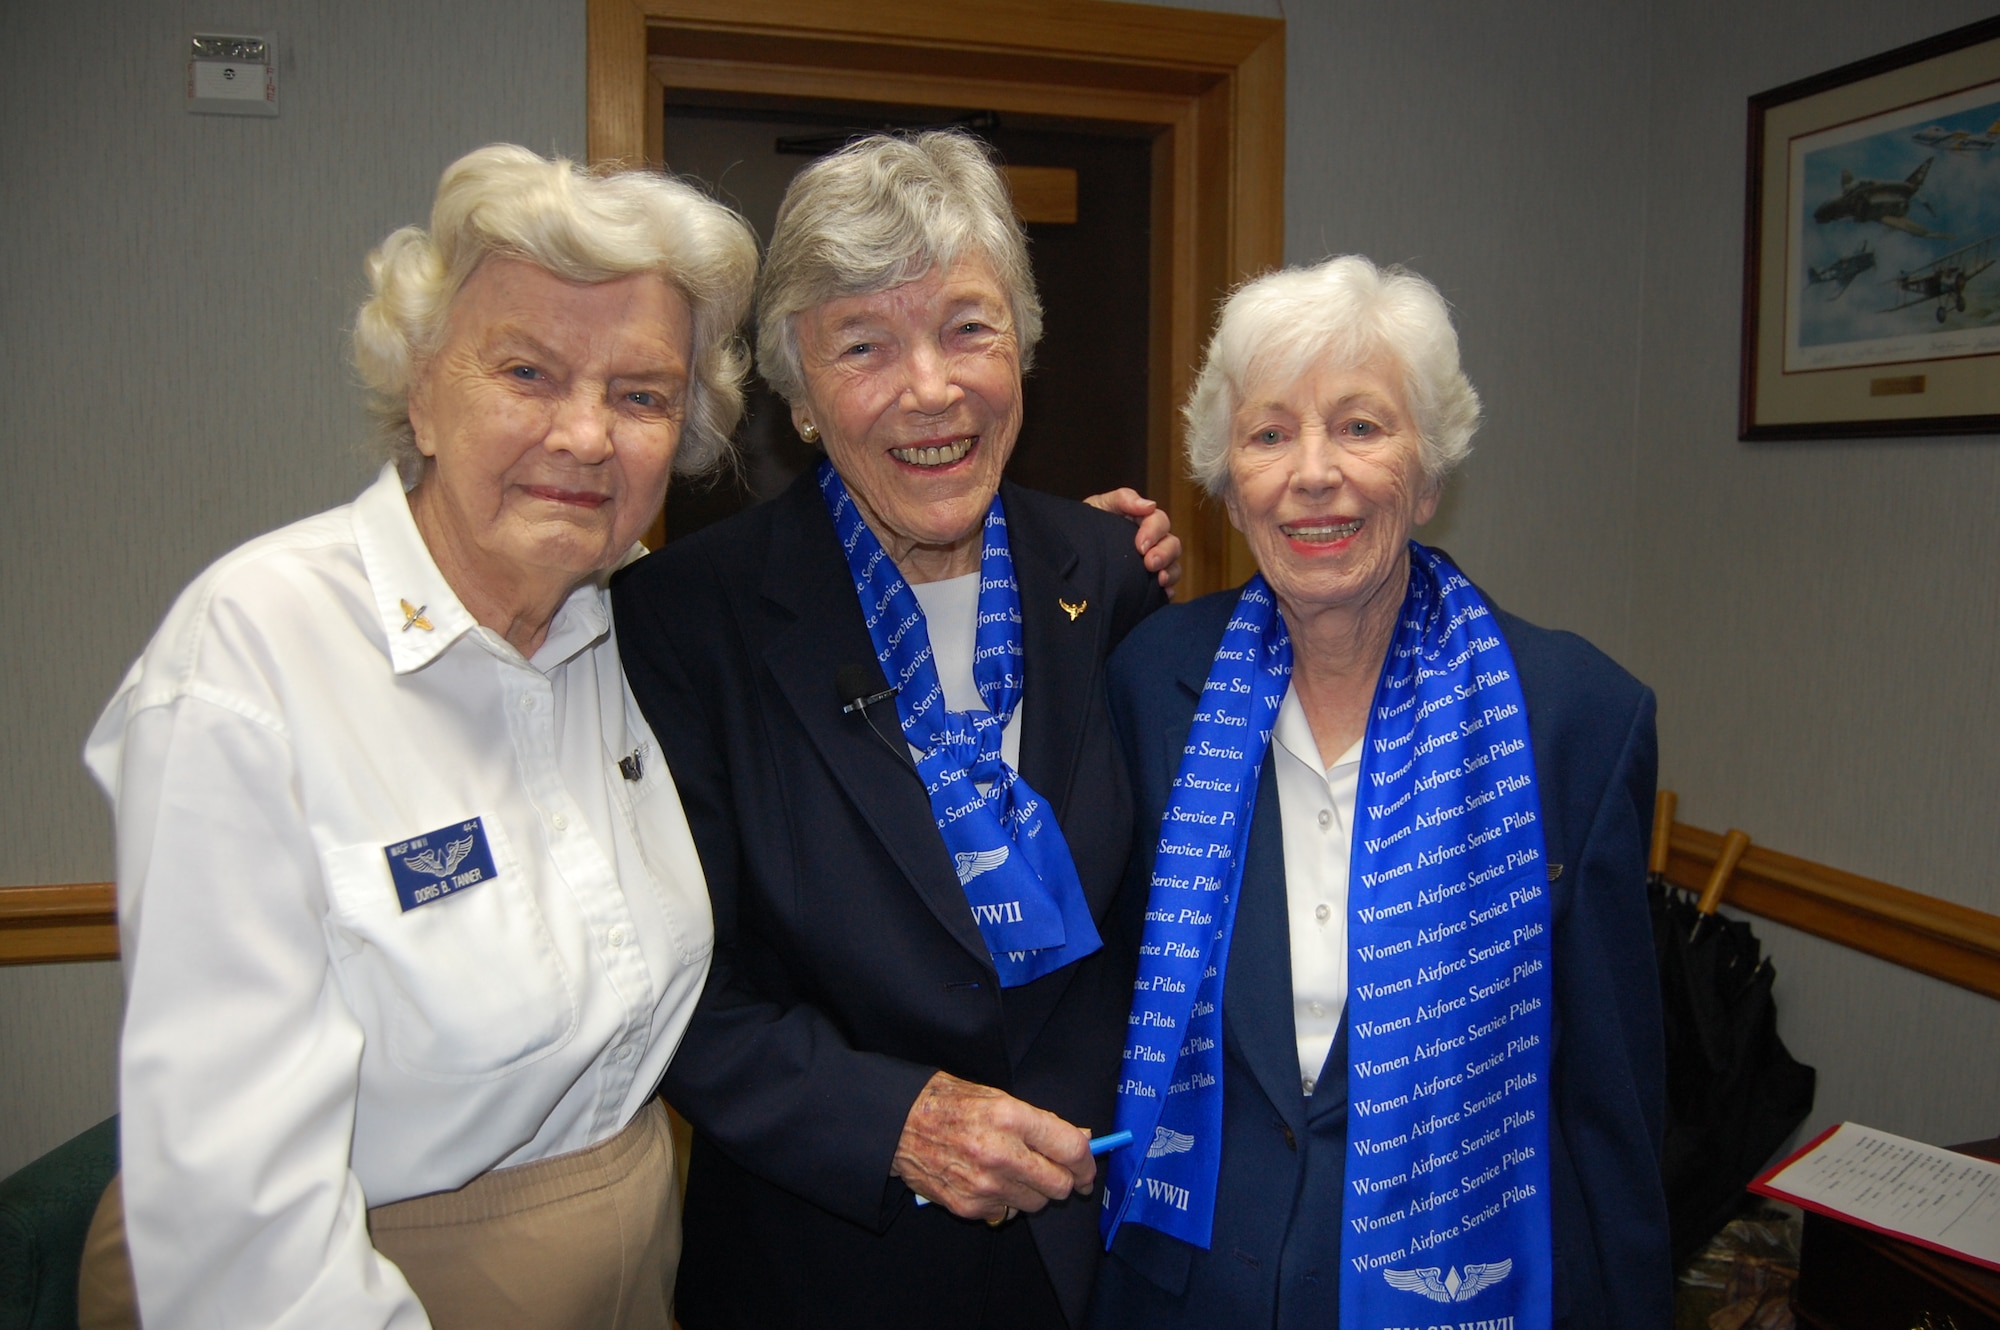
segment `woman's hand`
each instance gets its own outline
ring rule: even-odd
[[[1157,575],[1159,583],[1171,598],[1181,575],[1181,540],[1172,534],[1169,516],[1156,502],[1140,495],[1128,486],[1088,497],[1083,502],[1100,510],[1124,516],[1139,524],[1135,543],[1143,557],[1146,568]]]
[[[1019,1211],[1036,1211],[1077,1191],[1088,1195],[1097,1171],[1085,1131],[999,1090],[939,1072],[935,1073],[910,1109],[890,1170],[916,1193],[962,1217],[998,1224]]]

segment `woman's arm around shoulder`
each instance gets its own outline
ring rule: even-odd
[[[1031,533],[1043,523],[1059,531],[1078,556],[1077,579],[1092,588],[1091,597],[1102,597],[1112,616],[1109,643],[1114,648],[1133,627],[1166,603],[1168,594],[1149,565],[1157,547],[1142,556],[1135,542],[1135,525],[1128,517],[1081,502],[1064,499],[1008,483],[1002,490],[1008,508],[1011,540],[1018,523]],[[1024,550],[1016,548],[1017,561]]]

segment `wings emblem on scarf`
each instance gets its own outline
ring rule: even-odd
[[[1147,1158],[1156,1158],[1166,1155],[1191,1151],[1195,1143],[1195,1135],[1178,1132],[1164,1126],[1156,1126],[1154,1139],[1147,1151]]]
[[[1404,1291],[1415,1292],[1441,1303],[1465,1302],[1484,1289],[1497,1283],[1511,1272],[1512,1261],[1510,1257],[1497,1262],[1481,1264],[1469,1263],[1464,1267],[1463,1278],[1455,1266],[1441,1281],[1439,1267],[1430,1267],[1407,1271],[1384,1270],[1384,1278],[1391,1286]]]
[[[962,886],[981,874],[998,868],[1007,858],[1010,847],[1003,846],[992,850],[972,852],[959,852],[954,855],[955,870]]]

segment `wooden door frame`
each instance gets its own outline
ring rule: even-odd
[[[963,6],[915,0],[587,0],[588,153],[591,160],[661,163],[665,88],[953,107],[1109,121],[1152,132],[1152,330],[1149,365],[1148,484],[1168,506],[1185,545],[1183,597],[1235,585],[1253,571],[1247,548],[1179,465],[1180,405],[1188,390],[1219,299],[1237,282],[1283,262],[1284,24],[1278,20],[1091,0],[998,0]]]

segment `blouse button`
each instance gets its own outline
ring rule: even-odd
[[[608,931],[607,940],[612,948],[619,948],[626,944],[627,938],[627,931],[624,925],[615,925]]]
[[[1312,1015],[1317,1018],[1324,1017],[1325,1013],[1324,1005],[1321,1002],[1316,1001],[1309,1003],[1309,1009]]]
[[[1309,1097],[1313,1094],[1315,1086],[1315,1082],[1312,1077],[1308,1076],[1302,1078],[1302,1088],[1305,1095]]]
[[[1318,824],[1322,829],[1326,829],[1330,827],[1332,819],[1330,811],[1323,809],[1318,812],[1317,817]]]
[[[1322,903],[1317,906],[1314,911],[1314,916],[1316,920],[1322,923],[1326,922],[1331,916],[1331,910],[1329,905]]]
[[[551,824],[554,829],[559,832],[566,830],[569,823],[565,814],[558,812],[551,817]]]
[[[523,694],[520,699],[520,708],[524,711],[533,711],[536,704],[534,695],[530,694]]]

